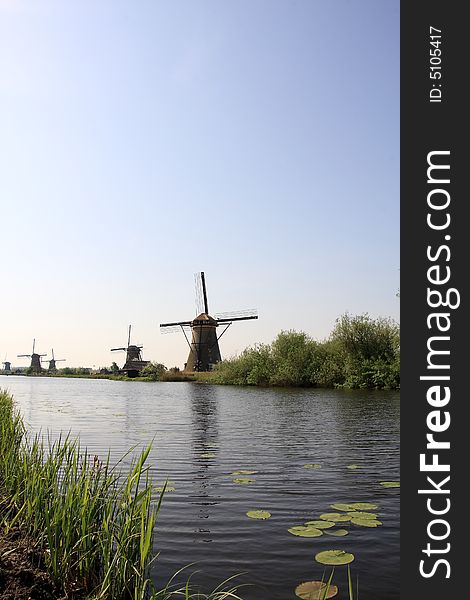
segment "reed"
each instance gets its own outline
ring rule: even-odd
[[[11,397],[0,390],[0,524],[7,532],[14,527],[35,540],[48,571],[59,590],[66,594],[99,599],[142,600],[148,596],[148,568],[152,560],[153,531],[164,492],[156,503],[152,502],[152,487],[146,462],[151,447],[144,448],[125,475],[119,471],[119,465],[112,467],[108,458],[104,463],[80,447],[79,441],[68,436],[52,441],[49,437],[46,442],[38,434],[31,439],[27,436],[21,418],[14,410]]]
[[[104,462],[81,447],[79,441],[68,436],[60,436],[56,441],[38,434],[30,439],[8,393],[0,389],[0,528],[7,533],[13,529],[36,541],[36,550],[57,588],[58,597],[76,598],[94,600],[167,600],[171,598],[184,598],[188,600],[240,600],[232,577],[207,594],[193,589],[189,579],[178,585],[177,580],[184,570],[178,571],[162,589],[157,590],[149,576],[149,567],[156,558],[152,551],[155,526],[166,484],[155,502],[147,461],[151,447],[146,447],[132,462],[128,471],[123,473],[119,467],[132,449],[115,465],[111,466],[109,454]]]

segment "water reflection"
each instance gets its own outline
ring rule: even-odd
[[[217,504],[216,496],[212,492],[212,487],[210,473],[219,451],[218,420],[218,390],[213,386],[208,386],[202,385],[190,386],[189,391],[191,418],[191,441],[192,447],[193,479],[195,490],[191,503],[199,507],[198,518],[209,520],[211,512],[209,507]],[[203,542],[212,542],[211,531],[207,522],[204,527],[199,527],[198,532],[203,534]]]

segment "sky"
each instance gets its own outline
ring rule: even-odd
[[[127,344],[127,325],[132,324],[132,342],[144,344],[143,358],[182,368],[189,352],[182,333],[161,335],[159,323],[192,319],[196,312],[194,273],[205,271],[210,313],[256,308],[260,319],[233,324],[220,341],[222,357],[232,357],[254,343],[270,343],[281,330],[304,331],[318,341],[328,337],[341,314],[399,318],[399,0],[0,0],[0,358],[25,367],[29,362],[15,355],[29,352],[36,337],[36,351],[66,359],[60,366],[100,367],[125,360],[110,348]]]

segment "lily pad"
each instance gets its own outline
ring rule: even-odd
[[[241,485],[245,485],[253,483],[255,483],[256,480],[252,478],[236,478],[232,481],[236,484]]]
[[[231,473],[231,475],[235,475],[233,476],[240,475],[252,475],[257,473],[259,471],[253,470],[239,470]]]
[[[343,537],[349,534],[349,531],[345,529],[328,529],[324,531],[325,534],[334,536],[339,537]]]
[[[345,565],[350,563],[354,561],[355,556],[351,553],[346,552],[342,550],[329,550],[327,551],[323,551],[315,555],[315,560],[321,564],[330,565]]]
[[[338,591],[337,586],[333,585],[328,586],[327,583],[320,581],[309,581],[301,584],[296,587],[295,592],[296,595],[303,600],[316,600],[320,598],[326,600],[330,599],[337,595]]]
[[[335,503],[335,504],[330,505],[330,507],[336,510],[339,510],[347,512],[355,510],[354,509],[354,507],[350,504],[339,503]]]
[[[347,465],[347,468],[352,470],[357,469],[363,468],[362,467],[362,466],[354,464],[350,464],[352,465]]]
[[[317,463],[306,463],[308,464],[304,464],[304,468],[314,469],[318,469],[321,468],[321,465]]]
[[[338,522],[346,522],[351,520],[350,516],[346,514],[334,513],[325,513],[321,515],[320,514],[320,519],[327,521]]]
[[[217,454],[208,452],[209,453],[204,453],[200,455],[200,458],[208,459],[217,457],[216,456],[216,455]]]
[[[252,511],[249,511],[245,514],[249,517],[255,519],[268,519],[271,517],[271,513],[267,511],[263,510],[256,510]]]
[[[331,521],[319,520],[314,520],[305,523],[305,526],[313,527],[319,529],[327,529],[335,526],[335,523]]]
[[[398,481],[383,481],[378,483],[384,487],[385,488],[399,488],[400,486],[400,482]]]
[[[308,527],[302,526],[296,526],[288,529],[288,531],[292,534],[296,536],[303,537],[319,537],[323,535],[323,532],[319,529],[312,527],[306,526]]]
[[[374,528],[379,526],[382,525],[382,522],[378,520],[374,519],[369,519],[361,518],[363,519],[356,518],[354,518],[350,521],[354,524],[359,526],[366,527]]]
[[[378,505],[372,503],[362,502],[358,502],[356,503],[351,503],[350,506],[355,510],[373,510],[378,508]]]
[[[364,512],[356,511],[357,512],[353,512],[347,513],[351,518],[352,519],[377,519],[378,515],[375,513]]]

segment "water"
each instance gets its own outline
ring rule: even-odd
[[[115,459],[136,444],[140,447],[154,441],[150,461],[155,481],[170,479],[175,490],[166,494],[157,524],[155,543],[160,555],[152,570],[152,578],[162,585],[178,568],[196,562],[187,572],[197,571],[192,580],[207,591],[234,573],[243,573],[239,582],[254,584],[241,592],[246,600],[294,600],[294,589],[300,582],[322,578],[323,567],[314,561],[315,553],[329,549],[341,549],[355,554],[356,559],[351,565],[353,577],[359,576],[360,600],[399,600],[399,489],[383,489],[378,481],[399,479],[399,395],[395,392],[245,388],[179,383],[154,383],[75,379],[1,376],[0,387],[10,390],[30,430],[70,431],[80,435],[82,444],[101,457],[110,449]],[[379,518],[384,524],[376,529],[351,526],[348,537],[297,538],[286,529],[317,518],[336,502],[371,502],[379,504]],[[230,473],[242,469],[256,469],[255,484],[236,485]],[[259,521],[246,518],[246,510],[265,509],[273,514],[269,520]],[[347,598],[345,567],[338,567],[336,580],[341,589],[338,598]],[[321,469],[304,469],[306,463],[320,463]],[[361,465],[361,469],[347,469],[350,464]]]

